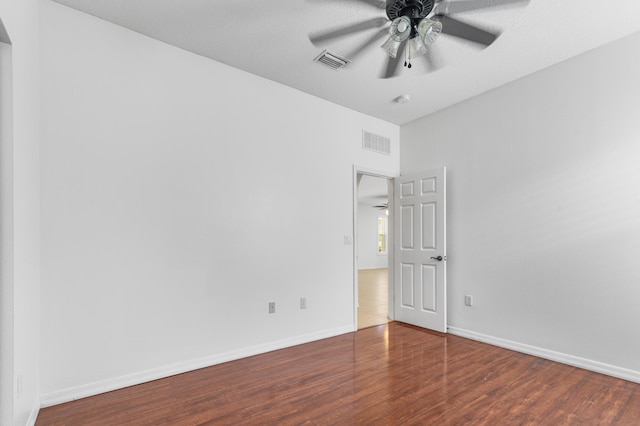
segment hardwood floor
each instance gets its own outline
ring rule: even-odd
[[[364,269],[358,271],[358,300],[359,304],[358,313],[358,328],[361,329],[389,322],[388,315],[388,268],[379,268],[377,269]]]
[[[454,336],[435,333],[395,322],[336,337],[215,366],[41,410],[36,425],[390,425],[640,425],[640,385]]]

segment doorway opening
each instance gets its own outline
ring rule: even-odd
[[[358,329],[384,324],[390,322],[389,307],[389,262],[391,250],[389,205],[390,195],[390,179],[383,177],[357,173],[357,214],[356,218],[357,252],[357,318]]]

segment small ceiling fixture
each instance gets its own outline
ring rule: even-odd
[[[431,46],[441,35],[452,36],[472,43],[483,48],[493,43],[501,35],[499,31],[483,29],[474,24],[467,23],[462,15],[466,12],[515,6],[528,4],[529,0],[349,0],[348,2],[386,10],[386,18],[378,17],[320,32],[310,33],[309,38],[312,44],[319,45],[360,32],[379,29],[346,57],[352,58],[376,43],[381,37],[388,36],[381,46],[388,55],[388,61],[381,77],[388,78],[395,76],[399,64],[403,56],[405,67],[412,68],[411,60],[425,55],[430,63]],[[390,22],[390,28],[385,28]]]
[[[405,94],[397,97],[393,100],[397,103],[405,104],[411,101],[411,95],[407,94]]]

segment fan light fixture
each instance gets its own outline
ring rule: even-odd
[[[442,31],[442,25],[439,21],[435,21],[428,18],[423,18],[415,25],[409,17],[405,16],[401,16],[393,20],[389,33],[389,37],[381,47],[385,50],[390,57],[396,58],[399,49],[402,42],[409,39],[409,50],[407,56],[409,60],[418,57],[427,53],[427,47],[435,42]]]
[[[411,59],[427,54],[428,47],[438,38],[442,31],[442,25],[440,21],[429,18],[435,4],[435,0],[387,0],[386,12],[388,17],[392,22],[389,39],[381,46],[391,58],[396,58],[402,42],[408,40],[405,56],[405,66],[411,69]]]
[[[412,24],[410,19],[404,15],[393,20],[392,24],[389,31],[390,35],[386,42],[381,46],[387,53],[390,57],[395,58],[402,42],[408,39],[412,31]]]
[[[434,21],[428,18],[423,18],[419,23],[417,27],[417,31],[424,44],[428,46],[434,42],[442,32],[442,23],[438,21]]]
[[[409,48],[408,59],[412,59],[419,56],[426,54],[427,50],[427,46],[424,42],[421,37],[415,37],[409,40]]]

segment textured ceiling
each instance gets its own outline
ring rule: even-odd
[[[569,58],[640,30],[640,0],[617,0],[613,2],[590,0],[545,0],[517,1],[508,7],[486,8],[481,11],[459,13],[455,17],[485,28],[501,31],[501,36],[486,49],[479,49],[476,44],[442,35],[433,46],[434,61],[416,60],[412,69],[401,69],[397,78],[379,79],[386,60],[385,53],[376,46],[384,42],[383,37],[369,49],[354,57],[351,52],[379,30],[372,29],[314,47],[308,38],[310,34],[385,15],[385,11],[369,3],[374,0],[215,0],[56,0],[64,4],[165,42],[375,117],[401,125]],[[345,69],[334,71],[313,61],[326,48],[353,60]],[[501,4],[506,0],[446,0],[453,6],[477,2]],[[411,95],[411,103],[396,104],[392,99],[405,94]]]

